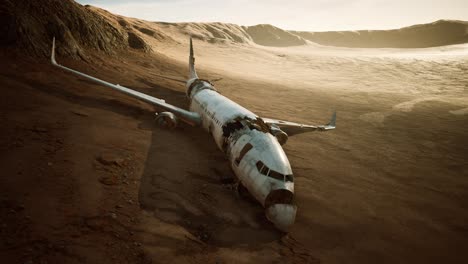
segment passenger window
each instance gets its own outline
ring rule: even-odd
[[[236,164],[239,165],[241,161],[248,151],[249,151],[254,147],[249,143],[247,143],[243,148],[240,153],[238,157],[236,159]]]

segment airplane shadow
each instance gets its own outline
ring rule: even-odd
[[[112,99],[98,98],[77,94],[69,89],[64,89],[60,83],[46,84],[37,80],[30,79],[15,75],[2,73],[0,75],[66,101],[88,107],[110,111],[140,120],[139,128],[153,131],[141,180],[139,192],[139,202],[142,209],[153,212],[153,216],[167,223],[182,226],[195,237],[208,244],[221,246],[254,245],[261,243],[267,243],[280,239],[284,234],[276,230],[272,224],[265,217],[263,207],[250,199],[237,196],[235,191],[227,184],[222,184],[227,177],[234,177],[227,160],[222,152],[218,149],[210,135],[199,128],[192,127],[182,124],[174,130],[170,131],[157,127],[145,108]],[[187,104],[184,93],[165,88],[141,77],[138,81],[154,88],[149,91],[145,88],[130,86],[137,90],[144,90],[151,95],[163,98],[170,98],[172,104],[182,107]],[[80,80],[80,82],[96,85],[88,80]]]
[[[45,84],[37,80],[25,78],[23,77],[11,74],[5,74],[1,73],[0,75],[33,88],[47,94],[72,103],[92,108],[107,110],[123,115],[134,118],[138,118],[145,114],[147,111],[140,107],[132,105],[113,99],[99,98],[76,94],[68,89],[63,88],[60,83]],[[96,84],[85,80],[79,80],[81,81],[95,85]]]
[[[153,212],[154,216],[165,222],[182,226],[193,235],[205,243],[220,246],[233,246],[243,244],[252,245],[269,242],[280,239],[283,235],[265,218],[263,206],[247,197],[239,197],[229,184],[225,184],[225,180],[234,176],[224,155],[217,147],[210,134],[198,128],[180,124],[178,128],[170,131],[153,125],[152,136],[140,185],[139,200],[141,208]],[[178,98],[179,92],[164,88],[165,98]],[[138,80],[152,87],[158,87],[148,80]],[[184,96],[177,104],[187,103]]]

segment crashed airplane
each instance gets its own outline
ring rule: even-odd
[[[188,80],[183,81],[186,85],[186,94],[190,102],[189,111],[167,103],[163,100],[122,86],[104,81],[58,64],[55,59],[55,37],[52,46],[51,61],[54,66],[154,105],[163,111],[157,113],[156,121],[160,126],[171,129],[176,127],[179,121],[195,126],[199,126],[211,134],[220,150],[226,155],[237,178],[236,183],[238,187],[245,188],[259,202],[264,206],[267,218],[279,229],[285,232],[291,227],[295,220],[297,208],[294,201],[294,177],[289,161],[281,146],[289,139],[285,129],[294,129],[300,133],[310,131],[326,131],[335,129],[336,113],[333,114],[329,124],[316,126],[260,117],[252,112],[220,94],[210,81],[199,78],[196,72],[192,41],[190,38],[189,75]]]

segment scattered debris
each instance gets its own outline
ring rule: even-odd
[[[46,128],[37,126],[35,126],[31,129],[33,132],[42,133],[48,132],[48,130]]]
[[[111,186],[113,185],[117,185],[119,184],[119,180],[117,176],[115,175],[107,175],[105,176],[101,176],[99,179],[99,181],[103,184]]]
[[[142,244],[138,242],[135,241],[134,244],[135,246],[140,247]]]
[[[203,245],[204,243],[204,242],[198,239],[191,236],[185,235],[185,239],[186,237],[187,239],[199,244]]]
[[[104,165],[115,165],[121,167],[122,167],[127,164],[126,163],[125,159],[120,157],[117,157],[112,154],[101,154],[100,156],[96,158],[97,161]]]
[[[78,110],[70,110],[70,112],[76,115],[84,117],[88,117],[89,115],[89,114],[82,112]]]

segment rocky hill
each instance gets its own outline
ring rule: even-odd
[[[0,3],[0,23],[1,27],[0,44],[4,46],[13,46],[27,53],[31,53],[40,56],[47,56],[50,52],[50,45],[53,35],[61,43],[58,48],[58,54],[84,58],[86,56],[84,50],[91,48],[95,50],[111,53],[129,47],[148,51],[150,49],[133,30],[129,30],[104,17],[89,6],[83,6],[73,1],[67,0],[47,0],[35,1],[19,0],[15,1],[5,0]]]

